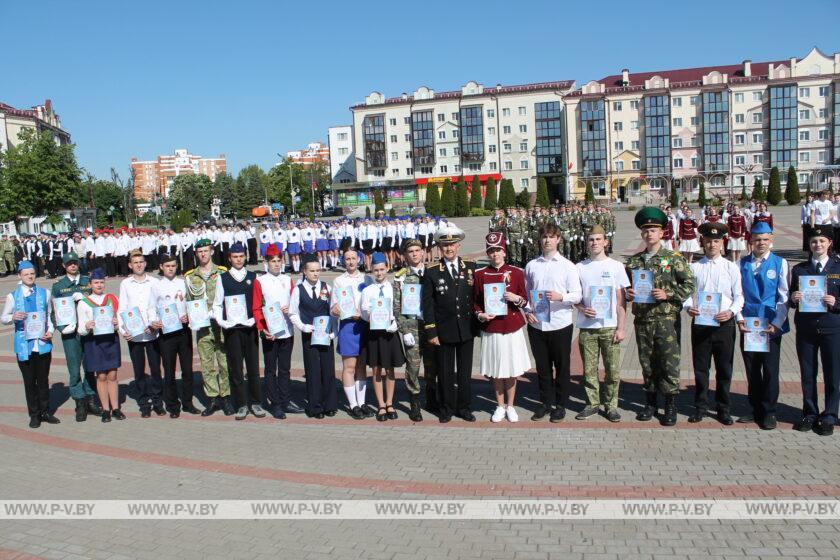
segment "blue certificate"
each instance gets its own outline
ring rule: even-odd
[[[330,316],[318,316],[313,319],[313,330],[310,345],[317,345],[330,346],[330,341],[329,335],[330,333]]]
[[[799,311],[802,313],[820,313],[828,311],[825,305],[821,299],[826,295],[826,277],[818,275],[806,275],[799,277],[799,290],[802,294],[802,298],[799,304]]]
[[[768,327],[768,322],[766,318],[750,317],[744,317],[745,327],[749,330],[743,335],[744,347],[744,351],[751,352],[769,352],[769,333],[765,332]]]
[[[41,338],[45,333],[45,314],[40,312],[27,312],[25,322],[25,336],[26,340],[35,340]]]
[[[530,295],[531,307],[537,320],[541,322],[550,322],[550,302],[547,291],[531,290]]]
[[[401,304],[401,315],[422,317],[421,305],[422,285],[418,284],[403,284],[401,288],[401,293],[402,297]]]
[[[644,269],[632,269],[632,282],[635,295],[634,299],[634,303],[650,304],[655,303],[652,293],[654,276],[652,271]]]
[[[146,327],[145,323],[137,307],[133,307],[127,311],[121,312],[121,317],[123,321],[124,330],[132,337],[136,337],[144,334]],[[114,330],[111,327],[111,332]]]
[[[505,287],[505,283],[490,283],[484,285],[484,311],[488,314],[498,316],[506,316],[508,308],[507,303],[504,299]]]
[[[287,326],[285,317],[280,304],[275,302],[276,303],[269,303],[263,307],[263,313],[266,323],[267,329],[273,336],[278,337],[285,336],[287,332]]]
[[[589,307],[595,309],[596,313],[595,319],[612,319],[612,286],[590,286],[590,303]]]
[[[225,312],[227,321],[232,324],[240,324],[244,325],[248,320],[247,307],[246,299],[245,295],[236,295],[232,296],[226,296],[224,299]]]
[[[94,325],[93,335],[108,335],[114,333],[114,324],[113,326],[114,313],[113,309],[110,305],[93,307]]]
[[[181,322],[177,306],[174,302],[169,304],[160,306],[158,309],[158,313],[162,327],[162,333],[167,334],[181,330],[184,326]]]
[[[359,311],[356,304],[355,295],[353,289],[349,287],[343,287],[336,291],[337,304],[338,304],[340,312],[340,319],[344,320],[359,315]]]
[[[53,299],[54,313],[55,321],[57,326],[61,327],[77,323],[76,322],[76,306],[72,297],[59,297]]]
[[[721,294],[719,293],[700,291],[697,296],[697,300],[696,307],[700,314],[695,319],[695,324],[702,326],[720,326],[720,324],[714,317],[720,312],[721,302]]]
[[[186,302],[187,310],[187,314],[189,318],[189,325],[192,330],[197,330],[211,326],[207,307],[207,303],[205,299],[199,299]]]
[[[378,296],[370,299],[370,309],[369,313],[370,325],[370,330],[386,330],[391,324],[392,299]]]

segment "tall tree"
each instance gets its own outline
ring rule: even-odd
[[[440,215],[448,217],[454,217],[456,210],[456,203],[454,190],[450,180],[445,179],[441,194],[441,213]]]
[[[470,208],[482,208],[482,202],[481,186],[478,175],[475,175],[472,180],[471,186],[470,199]]]
[[[235,180],[229,173],[216,175],[211,194],[211,199],[218,199],[220,203],[221,216],[226,216],[234,213],[233,202],[235,194]]]
[[[595,197],[592,182],[587,180],[586,185],[584,199],[587,204],[595,202]]]
[[[465,179],[461,177],[457,184],[455,192],[455,216],[460,217],[469,216],[469,200],[467,192],[467,187]]]
[[[491,177],[487,179],[486,190],[484,205],[484,209],[491,211],[496,209],[497,203],[497,191],[495,179]]]
[[[799,189],[798,180],[795,169],[792,165],[788,168],[787,181],[785,192],[785,198],[789,205],[798,205],[801,200],[801,195]],[[775,166],[771,172],[771,184],[773,179],[773,170],[776,170],[777,178],[778,181],[778,171]]]
[[[770,205],[777,206],[783,197],[781,189],[779,174],[778,168],[774,166],[771,170],[767,193],[767,201]]]
[[[538,179],[536,196],[535,205],[544,208],[548,208],[550,204],[546,178],[540,176]]]
[[[96,180],[90,175],[83,187],[92,189],[96,213],[96,223],[97,227],[102,227],[106,225],[111,221],[126,221],[123,192],[121,188],[112,182],[103,180]],[[110,208],[114,207],[114,212],[110,216]]]
[[[507,209],[516,206],[516,195],[513,186],[512,180],[508,179],[502,179],[498,200],[498,207],[506,210]]]
[[[521,208],[530,209],[531,203],[530,197],[530,193],[528,192],[527,188],[523,187],[522,191],[516,196],[516,205]]]
[[[751,196],[754,200],[759,201],[766,201],[766,195],[764,191],[763,183],[761,178],[755,177],[754,184]]]
[[[439,190],[436,184],[428,183],[426,186],[426,194],[424,206],[426,213],[435,216],[439,216],[441,211],[441,203]]]
[[[708,201],[706,197],[705,182],[701,177],[700,181],[698,199],[698,205],[702,207],[706,205]]]
[[[679,208],[679,192],[677,188],[673,185],[671,185],[670,192],[670,200],[669,200],[671,207],[675,208]]]
[[[173,185],[169,193],[168,202],[173,211],[188,210],[195,219],[202,220],[207,219],[210,215],[210,207],[213,196],[214,184],[206,175],[180,175],[175,178]]]
[[[239,173],[234,185],[234,195],[232,203],[233,209],[238,219],[242,219],[250,216],[252,209],[264,203],[266,198],[265,179],[265,173],[258,165],[252,164],[242,169]]]

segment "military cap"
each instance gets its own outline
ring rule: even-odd
[[[435,241],[439,244],[448,244],[462,241],[465,237],[464,232],[456,226],[450,224],[439,229],[436,234]]]
[[[591,228],[588,235],[599,234],[606,236],[606,233],[604,229],[601,225],[596,224]]]
[[[815,225],[810,231],[808,237],[809,240],[815,237],[819,236],[824,237],[830,240],[834,239],[833,238],[833,226],[829,225]]]
[[[648,227],[664,227],[667,222],[667,217],[661,209],[651,206],[645,206],[635,214],[635,225],[640,229]]]
[[[198,240],[194,243],[194,248],[197,249],[199,248],[212,246],[212,241],[207,238],[203,238]]]
[[[707,222],[700,225],[698,232],[704,237],[714,239],[722,239],[728,232],[728,228],[725,224],[717,222]]]
[[[403,243],[401,248],[401,252],[405,253],[409,248],[414,247],[418,247],[423,248],[423,245],[420,240],[416,239],[406,239]]]
[[[62,262],[66,265],[71,262],[79,262],[79,258],[77,254],[75,253],[76,252],[70,251],[62,257]]]

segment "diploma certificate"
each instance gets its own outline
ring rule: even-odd
[[[359,311],[356,305],[355,295],[350,287],[345,287],[338,290],[336,294],[338,304],[340,312],[340,319],[344,320],[359,315]]]
[[[422,317],[421,305],[422,289],[422,285],[418,284],[403,284],[401,288],[402,301],[401,302],[401,315]]]
[[[700,291],[697,295],[696,307],[700,314],[695,319],[695,325],[720,327],[720,323],[714,317],[720,312],[721,302],[721,294],[719,293]]]
[[[243,295],[236,295],[232,296],[225,296],[224,301],[226,316],[226,321],[232,324],[245,324],[248,320],[246,297]]]
[[[310,343],[312,345],[317,345],[330,346],[330,341],[329,335],[330,331],[330,316],[318,316],[313,319],[313,327],[314,327]]]
[[[391,322],[392,300],[389,298],[377,296],[370,299],[370,330],[385,330],[389,327]]]
[[[277,337],[284,336],[287,332],[287,326],[285,317],[280,304],[276,303],[269,303],[263,307],[263,313],[266,323],[267,329],[273,336]]]
[[[183,328],[177,306],[175,303],[171,303],[159,307],[158,312],[159,317],[162,324],[162,333],[167,334],[178,331]]]
[[[144,334],[146,327],[145,323],[137,307],[133,307],[127,311],[121,312],[121,317],[123,321],[123,325],[124,329],[132,338]]]
[[[550,322],[550,302],[547,291],[531,290],[530,294],[531,306],[536,319],[541,322]]]
[[[484,311],[488,314],[498,316],[503,316],[507,315],[508,308],[507,303],[504,299],[505,287],[505,283],[490,283],[484,285]]]
[[[45,328],[45,314],[40,312],[27,312],[24,324],[25,336],[26,340],[35,340],[41,338],[46,331]]]
[[[799,304],[799,311],[802,313],[820,313],[828,311],[825,305],[822,301],[822,297],[826,296],[826,277],[817,275],[806,275],[799,277],[799,290],[802,294],[802,298]]]
[[[769,333],[765,332],[768,327],[768,322],[766,318],[746,317],[744,319],[748,332],[744,333],[744,351],[753,352],[769,352]]]
[[[93,335],[105,335],[112,334],[114,331],[113,318],[114,320],[114,313],[113,308],[109,305],[104,306],[93,307],[94,325]]]
[[[211,326],[206,299],[199,299],[186,302],[187,312],[189,319],[189,323],[191,330],[197,330]]]
[[[596,310],[596,314],[595,318],[601,320],[608,319],[612,319],[612,286],[590,286],[590,307]]]
[[[652,293],[653,285],[653,275],[652,271],[644,269],[632,269],[632,277],[633,289],[635,294],[634,303],[650,304],[655,303]]]
[[[56,324],[57,326],[62,327],[76,323],[76,306],[72,297],[61,297],[53,299],[54,313]]]

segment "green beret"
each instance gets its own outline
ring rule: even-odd
[[[635,225],[640,229],[647,227],[664,227],[667,222],[667,216],[661,209],[651,206],[645,206],[635,214]]]
[[[701,236],[713,239],[722,239],[728,232],[728,228],[725,224],[717,222],[705,222],[697,229]]]
[[[206,238],[204,238],[197,240],[194,244],[194,248],[197,249],[199,248],[212,246],[212,242],[211,240]]]

